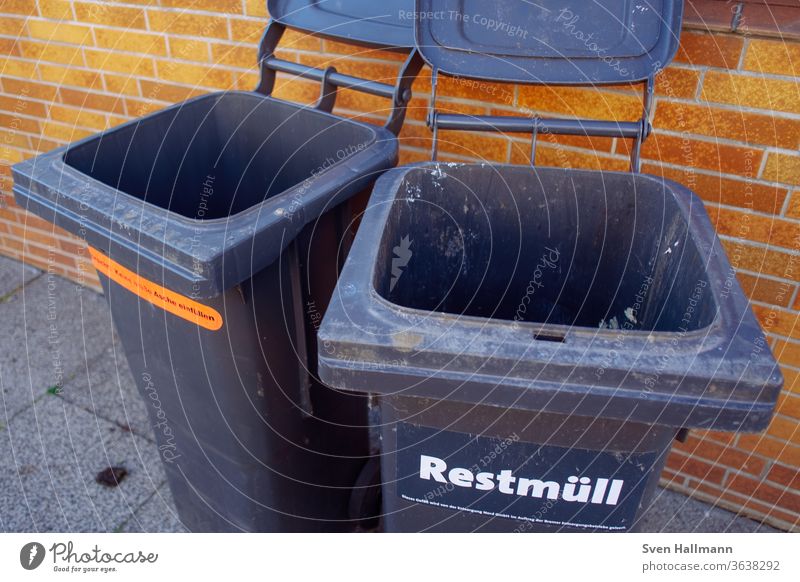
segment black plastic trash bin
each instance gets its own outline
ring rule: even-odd
[[[395,85],[373,82],[283,61],[272,54],[285,26],[280,20],[285,3],[276,2],[261,48],[262,80],[257,93],[227,92],[199,97],[14,166],[15,196],[24,208],[87,240],[138,388],[147,406],[181,520],[191,531],[308,531],[357,529],[363,516],[352,514],[354,488],[369,456],[365,397],[326,389],[316,378],[316,328],[330,298],[348,243],[353,220],[347,201],[397,162],[396,136],[410,95],[409,83],[422,62],[412,53]],[[372,93],[393,99],[388,130],[329,114],[338,85],[356,88],[361,83]],[[316,108],[269,98],[278,70],[324,81]],[[309,22],[325,29],[330,24],[317,17]]]
[[[680,185],[647,175],[525,167],[428,163],[392,170],[379,179],[319,333],[321,378],[329,386],[379,395],[381,414],[384,524],[386,531],[457,530],[629,529],[656,484],[666,453],[681,427],[749,431],[767,426],[782,380],[759,327],[734,277],[699,198]]]
[[[642,9],[633,2],[591,2],[565,9],[562,2],[534,6],[510,1],[482,5],[482,14],[494,22],[512,22],[528,32],[523,37],[476,24],[473,16],[417,21],[418,48],[434,68],[433,92],[439,72],[517,82],[619,82],[647,77],[643,119],[626,122],[526,117],[481,117],[439,114],[433,105],[429,119],[436,141],[439,130],[529,131],[535,136],[550,133],[633,138],[631,174],[486,164],[426,163],[392,170],[379,179],[319,333],[319,377],[332,388],[372,393],[377,404],[370,418],[382,437],[381,473],[384,531],[623,531],[632,530],[656,485],[672,441],[691,427],[752,432],[768,425],[783,380],[698,197],[677,183],[638,173],[640,143],[648,136],[654,74],[674,55],[680,23],[680,2]],[[575,30],[593,31],[600,26],[593,50],[575,38]],[[420,13],[445,9],[447,1],[420,0]]]

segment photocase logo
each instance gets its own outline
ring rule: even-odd
[[[402,238],[399,245],[393,248],[394,257],[392,261],[390,288],[390,292],[394,289],[400,277],[403,273],[403,269],[407,266],[413,254],[410,248],[413,242],[407,236]]]
[[[45,549],[43,545],[37,542],[30,542],[23,546],[20,552],[20,562],[23,568],[27,570],[33,570],[40,566],[45,557]]]

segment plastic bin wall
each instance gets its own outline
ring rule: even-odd
[[[320,531],[357,529],[360,516],[349,515],[352,488],[369,456],[365,397],[331,390],[316,380],[316,328],[325,310],[353,233],[348,200],[369,186],[378,174],[396,163],[396,138],[384,130],[252,93],[225,93],[200,97],[15,166],[15,194],[23,207],[87,239],[130,365],[149,411],[174,497],[184,524],[193,531]]]

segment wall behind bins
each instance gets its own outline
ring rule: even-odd
[[[800,37],[780,37],[780,25],[741,27],[737,33],[726,32],[725,16],[710,22],[693,12],[675,62],[659,76],[654,114],[655,132],[644,148],[643,170],[682,182],[697,192],[704,202],[782,367],[787,382],[774,420],[765,434],[745,435],[697,431],[670,456],[663,478],[664,485],[785,529],[800,528],[800,295]],[[0,252],[98,288],[83,243],[13,205],[10,168],[11,164],[197,94],[220,89],[250,89],[256,84],[256,45],[267,19],[264,0],[125,0],[117,2],[82,0],[1,0],[0,17]],[[602,89],[550,88],[473,83],[442,78],[440,109],[459,112],[503,115],[524,109],[546,114],[632,120],[639,116],[641,99],[635,87],[618,86]],[[316,65],[335,64],[339,70],[386,81],[393,80],[402,56],[388,52],[360,48],[290,32],[282,43],[281,57]],[[537,162],[546,165],[627,170],[629,144],[622,139],[540,138]],[[525,163],[530,149],[526,136],[442,133],[442,159]],[[401,163],[429,159],[430,134],[424,123],[430,80],[426,71],[414,86],[415,96],[402,137]],[[386,101],[342,90],[336,111],[380,123],[386,112]],[[283,81],[277,95],[306,103],[316,98],[317,88],[312,83]]]

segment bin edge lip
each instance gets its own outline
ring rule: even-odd
[[[139,202],[154,214],[160,214],[196,228],[200,225],[214,226],[227,223],[231,220],[264,210],[264,206],[275,201],[300,187],[306,180],[299,182],[261,202],[229,216],[211,219],[202,219],[186,217],[117,189],[81,171],[67,163],[65,158],[69,150],[102,138],[107,133],[137,124],[141,120],[151,116],[182,108],[187,105],[206,100],[219,100],[228,95],[238,95],[257,98],[265,101],[293,107],[297,110],[320,117],[336,120],[337,124],[344,123],[371,131],[371,136],[362,149],[354,154],[323,170],[317,177],[327,176],[334,170],[342,167],[348,162],[352,162],[359,158],[376,144],[395,141],[397,137],[385,128],[343,117],[308,106],[280,99],[253,91],[232,90],[207,93],[160,109],[145,116],[139,117],[60,147],[25,161],[32,161],[53,154],[53,158],[58,154],[59,171],[67,173],[73,178],[87,179],[102,189],[109,188]],[[378,139],[382,136],[387,139]]]
[[[461,167],[521,168],[535,172],[556,173],[610,174],[663,185],[670,190],[688,224],[692,219],[710,223],[702,201],[698,195],[683,185],[668,178],[644,173],[549,167],[528,167],[511,164],[502,164],[423,161],[395,168],[387,172],[377,180],[372,194],[388,208],[382,213],[381,232],[387,220],[390,203],[397,200],[395,184],[401,182],[407,174],[420,170]],[[705,349],[712,350],[726,339],[717,332],[729,329],[730,325],[723,320],[722,309],[715,285],[712,298],[716,308],[714,316],[707,325],[689,332],[673,331],[648,331],[636,330],[629,333],[628,337],[642,341],[665,341],[680,335],[694,339],[713,338],[714,342],[706,342]],[[371,261],[368,289],[370,299],[380,304],[387,310],[401,311],[412,316],[421,316],[440,321],[456,314],[428,311],[399,305],[382,296],[375,287],[375,275],[377,252],[376,248],[371,250],[367,259]],[[720,268],[728,261],[720,246],[716,234],[712,227],[712,241],[698,241],[696,236],[706,234],[696,228],[689,231],[705,263],[713,258]],[[611,333],[605,333],[592,328],[575,326],[568,333],[601,342],[612,342]],[[566,327],[534,322],[513,322],[509,320],[499,320],[496,324],[511,327],[515,324],[531,331],[538,329],[545,331]],[[476,316],[458,315],[459,319],[476,325],[489,319]],[[734,288],[742,291],[738,281],[733,281]],[[701,242],[709,243],[707,253]]]
[[[179,261],[167,261],[178,264],[180,268],[169,270],[178,287],[190,289],[200,297],[211,297],[248,277],[238,275],[231,276],[222,274],[222,258],[254,243],[254,236],[266,236],[282,223],[287,246],[305,225],[314,220],[321,205],[323,213],[332,207],[329,201],[338,197],[337,205],[364,187],[364,177],[382,173],[391,168],[396,160],[398,148],[397,137],[386,129],[248,91],[230,91],[205,94],[157,111],[153,115],[203,99],[219,99],[226,95],[239,94],[292,108],[360,127],[368,131],[369,144],[320,173],[325,179],[304,188],[305,180],[231,217],[208,220],[191,219],[122,192],[82,172],[66,163],[63,157],[68,149],[100,137],[106,132],[139,123],[137,119],[14,164],[14,197],[26,208],[30,202],[63,219],[62,228],[88,241],[79,231],[78,224],[82,225],[95,241],[104,241],[97,248],[106,254],[115,255],[114,248],[119,247],[146,259],[156,267],[154,274],[163,269],[165,258],[155,259],[151,249],[168,249],[186,261],[195,261],[204,267],[199,278]],[[171,222],[181,229],[201,230],[216,239],[206,244],[187,247],[181,237],[167,236],[167,229],[149,235],[142,228],[142,221]],[[113,216],[93,207],[77,211],[84,200],[80,195],[88,185],[91,196],[116,200]],[[133,211],[134,216],[124,226],[115,219],[122,210],[118,200],[123,196],[126,210]],[[304,189],[300,207],[294,207],[297,189]],[[368,172],[354,172],[353,165],[368,166]],[[271,263],[276,257],[263,259],[260,269]],[[61,190],[69,191],[71,185],[73,189],[71,195],[64,195]],[[288,210],[282,215],[275,214],[282,209]],[[202,285],[199,292],[195,286],[198,282]]]
[[[375,272],[379,245],[373,243],[382,237],[392,202],[396,199],[402,182],[408,173],[421,169],[437,168],[441,162],[419,162],[387,171],[376,183],[368,212],[376,213],[369,219],[365,218],[348,259],[350,264],[357,255],[361,272],[351,277],[347,264],[340,278],[340,285],[344,281],[355,285],[355,293],[345,297],[338,291],[334,295],[327,314],[319,330],[320,342],[342,347],[346,353],[347,360],[320,353],[320,370],[337,369],[346,372],[355,360],[362,360],[363,366],[356,369],[369,369],[370,364],[379,364],[383,370],[384,363],[402,357],[404,350],[415,350],[414,346],[370,341],[358,330],[359,325],[381,328],[380,335],[389,336],[411,326],[395,313],[400,310],[407,313],[413,310],[395,304],[381,296],[375,288]],[[703,369],[704,363],[713,364],[706,374],[698,375],[698,380],[716,381],[727,386],[729,397],[734,396],[738,382],[749,380],[753,385],[761,384],[764,395],[776,397],[784,380],[772,355],[767,349],[755,360],[747,364],[730,358],[719,349],[721,344],[734,347],[739,337],[732,333],[735,325],[740,326],[744,334],[764,338],[763,333],[746,302],[741,298],[724,306],[727,310],[744,309],[744,323],[723,322],[720,309],[708,327],[695,331],[696,336],[715,334],[714,341],[696,342],[685,346],[685,352],[696,354],[693,370]],[[663,177],[639,174],[640,179],[654,181],[674,190],[687,219],[709,221],[699,196],[682,185]],[[703,234],[709,247],[706,252],[697,245],[705,260],[716,253],[717,267],[729,264],[713,230]],[[673,370],[665,370],[662,377],[671,377],[673,382],[682,382],[687,370],[680,371],[676,363]],[[551,342],[538,342],[541,351],[553,354],[562,344]],[[425,312],[424,317],[434,320],[453,319],[453,315]],[[426,328],[419,332],[420,346],[430,341],[430,331]],[[607,351],[607,342],[602,346],[593,333],[593,351]],[[353,306],[358,306],[356,326],[347,320]],[[454,356],[451,350],[433,348],[438,357]],[[533,168],[537,170],[569,172],[574,170],[558,168]],[[359,358],[353,354],[361,349],[369,350],[367,357]],[[642,332],[642,339],[646,345],[646,338],[658,332]],[[419,362],[419,366],[430,371],[437,368],[433,366],[426,368],[424,362]],[[749,387],[747,393],[755,395],[758,390]],[[747,368],[748,379],[738,373]],[[498,166],[478,163],[457,165]],[[667,338],[675,337],[677,332],[667,332]],[[612,172],[627,176],[633,175],[625,172]],[[738,361],[735,371],[729,367]],[[505,322],[507,330],[513,322]],[[543,355],[539,360],[547,361]],[[359,243],[358,238],[366,239]],[[486,319],[476,318],[478,322]]]
[[[760,401],[710,397],[703,395],[682,395],[677,399],[668,393],[654,393],[657,397],[642,399],[630,389],[616,389],[603,385],[588,386],[562,383],[553,391],[554,381],[545,381],[538,383],[541,387],[538,392],[551,394],[546,403],[530,407],[523,401],[527,398],[537,398],[536,391],[531,391],[531,383],[519,378],[488,377],[493,386],[491,393],[483,393],[480,397],[457,393],[458,390],[483,390],[487,385],[482,376],[462,371],[447,370],[438,374],[437,380],[446,383],[446,387],[420,388],[421,381],[433,378],[428,368],[387,365],[359,367],[356,362],[348,359],[346,364],[334,357],[319,355],[319,378],[327,385],[344,391],[360,393],[367,392],[385,397],[410,397],[443,401],[451,399],[462,403],[503,407],[513,405],[525,410],[613,419],[688,428],[716,430],[734,430],[738,432],[760,432],[768,426],[775,409],[781,385],[772,384],[766,394],[767,398]],[[614,400],[629,403],[632,412],[622,413],[611,411],[607,403]],[[595,399],[607,404],[587,404],[587,400]],[[348,380],[356,374],[361,375],[353,385]],[[716,410],[717,414],[709,420],[709,409]],[[724,419],[726,413],[739,420]],[[653,417],[659,406],[662,411]],[[578,409],[580,405],[592,410]],[[401,388],[393,388],[399,381]]]

